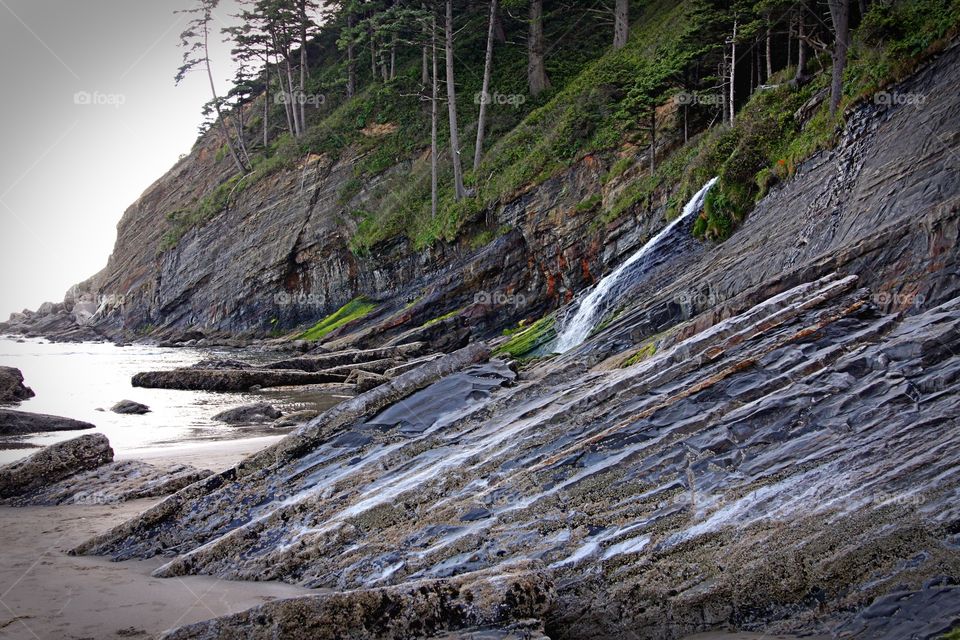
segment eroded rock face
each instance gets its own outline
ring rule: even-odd
[[[537,623],[518,624],[521,620],[541,620],[553,599],[553,586],[548,577],[531,569],[528,563],[505,571],[471,574],[454,579],[416,582],[386,588],[289,599],[266,604],[235,615],[186,626],[165,634],[164,640],[207,640],[236,638],[301,640],[398,640],[417,637],[476,638],[533,638]],[[516,625],[516,630],[504,633],[484,632],[474,628],[495,625],[505,627]]]
[[[0,435],[19,435],[59,431],[67,431],[93,429],[95,425],[74,419],[57,416],[0,408]]]
[[[23,383],[24,379],[20,370],[12,367],[0,366],[0,404],[5,403],[17,403],[23,400],[29,399],[35,395],[33,391]]]
[[[81,472],[95,469],[113,460],[113,451],[106,436],[99,434],[87,434],[74,439],[52,445],[41,450],[25,459],[0,468],[0,498],[7,499],[24,495],[60,481]]]
[[[91,505],[120,503],[128,500],[166,496],[211,475],[210,471],[197,469],[191,466],[173,463],[157,465],[131,460],[116,462],[109,462],[90,470],[77,472],[59,481],[37,486],[30,490],[4,501],[11,506],[45,506],[65,504]]]

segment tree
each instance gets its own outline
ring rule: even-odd
[[[489,20],[484,72],[480,97],[480,106],[477,129],[477,135],[473,167],[474,171],[479,168],[482,156],[486,121],[487,109],[491,99],[490,90],[494,46],[498,8],[498,0],[490,0],[490,16]]]
[[[843,74],[846,66],[849,43],[849,30],[850,4],[849,0],[828,0],[835,38],[832,57],[833,62],[830,109],[831,115],[835,115],[842,97],[843,81]]]
[[[616,0],[615,10],[614,49],[621,49],[625,47],[627,43],[629,34],[629,0]]]
[[[529,15],[528,60],[528,83],[530,94],[536,97],[551,86],[546,72],[544,59],[545,53],[543,19],[543,0],[530,0]]]
[[[449,118],[451,151],[454,175],[455,198],[458,202],[465,197],[466,193],[463,182],[463,175],[457,113],[457,101],[455,85],[454,60],[454,33],[453,0],[446,0],[445,40],[447,93]]]
[[[206,72],[212,96],[210,104],[237,169],[243,173],[249,169],[239,154],[224,117],[222,108],[223,100],[217,95],[209,54],[209,36],[213,10],[217,7],[219,0],[200,0],[197,8],[180,11],[184,13],[196,16],[189,22],[187,27],[180,35],[181,45],[185,50],[183,56],[183,63],[176,73],[175,83],[179,85],[189,72],[202,67]]]

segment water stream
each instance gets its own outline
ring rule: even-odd
[[[650,240],[617,269],[602,279],[580,303],[576,312],[569,320],[560,333],[554,350],[561,353],[579,345],[584,342],[597,323],[608,309],[614,288],[625,276],[643,268],[644,259],[659,245],[664,238],[668,237],[681,222],[702,209],[707,195],[719,178],[713,178],[686,204],[681,214]]]

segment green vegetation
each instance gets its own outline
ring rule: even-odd
[[[960,628],[955,629],[940,637],[939,640],[960,640]]]
[[[656,354],[657,350],[656,340],[650,340],[643,345],[621,365],[621,368],[627,368],[645,360]]]
[[[361,297],[352,300],[299,336],[298,339],[314,341],[321,340],[335,330],[353,321],[364,317],[371,313],[377,307],[376,303]]]
[[[522,323],[517,329],[505,331],[505,334],[511,336],[509,340],[495,350],[494,355],[507,355],[513,358],[522,359],[531,356],[535,351],[557,337],[555,316],[551,314],[540,319],[526,327]]]
[[[466,308],[458,308],[448,313],[428,321],[422,325],[422,328],[433,326],[456,316],[462,312]]]
[[[374,76],[369,64],[357,64],[357,93],[348,99],[344,93],[345,63],[338,45],[343,16],[320,29],[310,47],[320,59],[340,62],[312,65],[307,89],[328,97],[322,105],[308,109],[306,129],[296,137],[283,130],[284,108],[275,104],[270,111],[272,142],[251,152],[250,172],[230,178],[186,210],[174,212],[160,250],[172,248],[186,232],[230,208],[246,190],[275,172],[292,169],[308,153],[351,159],[354,174],[336,196],[343,208],[364,191],[363,211],[353,212],[358,222],[349,242],[355,254],[368,254],[385,241],[405,236],[417,250],[442,242],[462,241],[475,249],[493,240],[499,232],[487,227],[490,210],[591,155],[605,167],[601,183],[606,186],[638,166],[637,175],[605,207],[600,192],[586,194],[574,211],[593,216],[593,225],[605,225],[638,208],[650,210],[667,201],[669,219],[712,176],[721,176],[693,230],[697,236],[723,242],[770,188],[792,176],[798,165],[816,152],[833,147],[843,124],[843,109],[869,97],[910,72],[955,33],[960,22],[960,0],[900,0],[872,3],[853,34],[839,116],[829,115],[829,50],[807,64],[812,80],[798,87],[792,82],[796,69],[788,65],[766,81],[772,87],[739,97],[733,126],[719,122],[720,107],[700,104],[680,108],[677,96],[691,92],[715,97],[725,78],[714,76],[733,22],[730,10],[704,0],[639,0],[631,2],[632,28],[627,46],[615,51],[610,45],[610,27],[583,6],[549,12],[544,21],[550,53],[545,60],[552,87],[535,98],[527,91],[524,11],[502,13],[507,42],[496,44],[491,86],[498,94],[523,98],[490,107],[482,162],[476,172],[465,166],[469,197],[455,200],[445,116],[439,128],[439,208],[431,214],[430,108],[421,79],[419,47],[398,47],[396,75],[387,81]],[[487,9],[464,3],[457,10],[457,105],[465,159],[471,157],[478,106],[472,98],[481,90]],[[761,45],[765,16],[752,13],[741,34],[743,48]],[[647,169],[654,111],[662,147],[653,173]],[[251,102],[250,138],[262,124],[260,97]],[[818,21],[816,38],[829,43],[828,19]],[[231,162],[225,146],[216,149],[217,162]],[[688,112],[691,139],[679,144]],[[791,11],[788,2],[776,11]]]

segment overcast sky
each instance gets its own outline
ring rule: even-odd
[[[176,88],[172,79],[183,55],[177,43],[188,17],[173,12],[190,6],[190,0],[0,0],[0,150],[0,321],[11,312],[26,307],[33,309],[46,300],[60,301],[68,287],[93,275],[105,265],[116,237],[116,225],[127,206],[192,147],[201,118],[200,108],[210,97],[205,77],[197,72]],[[213,54],[213,69],[223,87],[232,74],[228,46],[218,36]],[[237,7],[231,0],[223,0],[216,14],[227,24]]]

